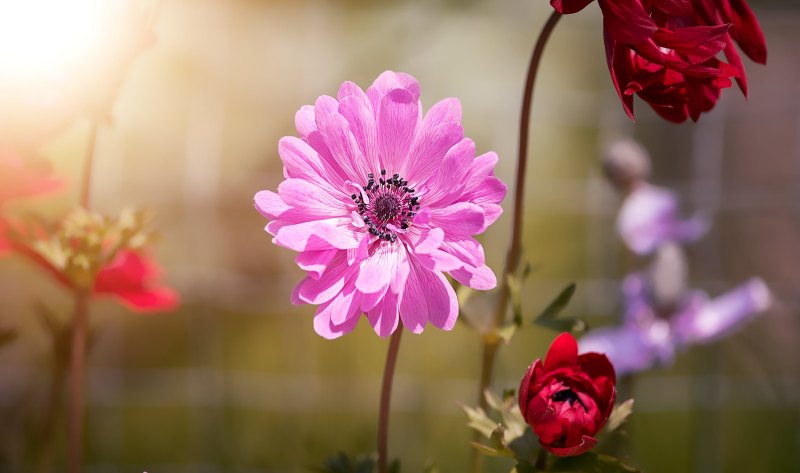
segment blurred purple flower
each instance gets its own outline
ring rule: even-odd
[[[651,253],[664,243],[671,241],[682,242],[694,241],[706,233],[709,225],[706,219],[697,215],[687,219],[681,219],[679,215],[678,199],[674,193],[666,189],[642,182],[631,191],[624,201],[617,218],[617,229],[620,235],[630,250],[640,255],[646,255]]]
[[[255,206],[270,221],[266,228],[275,244],[299,252],[295,262],[308,274],[293,291],[292,302],[319,305],[313,322],[316,332],[326,338],[336,338],[353,330],[363,312],[379,336],[386,337],[396,330],[400,322],[413,333],[421,333],[428,322],[444,330],[452,329],[458,314],[458,300],[444,273],[474,289],[488,290],[496,286],[495,274],[486,266],[482,246],[472,236],[483,232],[501,215],[506,186],[492,174],[498,156],[492,152],[475,157],[475,144],[462,134],[460,102],[453,98],[439,101],[423,116],[419,83],[407,74],[386,71],[365,92],[352,82],[343,83],[336,97],[320,96],[314,106],[303,106],[295,116],[299,137],[283,137],[277,147],[284,166],[284,179],[276,193],[265,189],[255,195]]]
[[[607,354],[619,375],[628,374],[671,363],[677,351],[694,344],[704,344],[720,339],[746,324],[768,308],[771,302],[770,292],[761,279],[754,278],[717,298],[711,299],[703,291],[688,291],[676,307],[666,314],[654,307],[649,286],[644,275],[637,273],[629,276],[624,280],[623,289],[626,307],[622,326],[591,331],[579,341],[580,353],[598,352]]]

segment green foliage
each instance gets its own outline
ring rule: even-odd
[[[612,411],[606,426],[607,432],[612,432],[619,428],[633,412],[634,399],[628,399],[628,400],[616,405]]]
[[[639,470],[624,463],[625,462],[621,459],[606,455],[589,452],[578,456],[558,458],[548,469],[548,471],[556,472],[575,473],[639,473]]]
[[[488,444],[472,442],[472,446],[485,455],[490,456],[502,456],[527,461],[535,457],[538,443],[534,435],[527,425],[517,404],[513,390],[504,391],[502,399],[490,390],[485,390],[484,395],[493,417],[489,415],[480,407],[461,406],[468,418],[468,426],[477,431],[488,440]]]
[[[558,319],[559,315],[568,304],[576,291],[576,283],[571,283],[560,292],[534,320],[534,324],[560,332],[564,331],[571,332],[582,332],[587,331],[588,327],[583,320],[572,318],[562,319]]]
[[[337,455],[326,460],[322,467],[312,467],[311,470],[320,473],[374,473],[377,464],[374,455],[360,455],[352,458],[347,454],[340,451]],[[399,460],[395,459],[388,464],[388,473],[400,473],[401,469]],[[435,473],[438,471],[432,466],[427,466],[424,473]]]
[[[326,460],[322,467],[313,467],[312,470],[319,473],[373,473],[376,463],[373,456],[360,456],[352,458],[343,452],[339,452],[337,455]]]

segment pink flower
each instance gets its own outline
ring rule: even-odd
[[[501,215],[506,186],[492,174],[498,157],[492,151],[475,158],[475,144],[463,135],[460,103],[454,97],[437,102],[423,117],[419,83],[411,75],[386,71],[365,92],[349,81],[341,85],[336,98],[322,95],[313,106],[303,106],[296,115],[296,126],[300,137],[283,137],[278,144],[286,178],[276,192],[265,190],[255,194],[255,206],[270,221],[266,228],[277,245],[299,252],[295,262],[308,274],[293,291],[292,302],[318,305],[314,320],[315,331],[325,338],[335,338],[353,330],[363,312],[378,335],[385,337],[393,333],[400,321],[413,333],[421,333],[428,322],[444,330],[452,329],[458,314],[457,298],[444,273],[474,289],[488,290],[496,286],[496,277],[485,263],[482,245],[472,237],[483,232]]]
[[[34,166],[27,162],[14,151],[0,146],[0,209],[7,202],[18,198],[29,197],[53,191],[61,187],[63,183],[61,180],[51,177],[48,166]]]

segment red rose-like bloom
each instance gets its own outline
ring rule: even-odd
[[[530,366],[520,385],[519,403],[522,414],[538,437],[543,448],[558,456],[572,456],[582,454],[594,447],[597,441],[594,437],[605,424],[614,406],[616,377],[613,367],[605,355],[597,353],[586,353],[579,356],[577,343],[569,333],[561,333],[550,346],[543,364],[539,358]]]
[[[736,80],[743,93],[747,95],[746,72],[734,42],[755,62],[765,64],[767,55],[764,37],[756,18],[744,0],[598,0],[604,18],[604,36],[608,63],[614,85],[621,99],[626,113],[633,119],[633,94],[637,94],[665,119],[679,123],[689,118],[696,121],[701,114],[713,108],[723,88],[730,87],[732,78]],[[560,13],[575,13],[589,4],[592,0],[551,0],[551,5]],[[717,56],[721,51],[728,62],[721,61]]]

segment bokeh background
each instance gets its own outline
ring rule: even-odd
[[[386,346],[365,322],[345,338],[326,342],[312,331],[312,307],[290,305],[288,293],[301,276],[290,252],[273,246],[251,201],[256,190],[276,188],[282,176],[276,141],[294,132],[294,111],[350,79],[365,88],[384,69],[409,72],[420,80],[425,107],[445,97],[459,96],[464,108],[464,128],[482,152],[495,150],[501,157],[496,174],[511,183],[522,85],[532,44],[550,9],[545,0],[486,0],[348,1],[164,0],[155,7],[155,44],[140,55],[128,71],[112,109],[113,123],[99,130],[93,182],[93,208],[114,215],[127,206],[156,209],[162,239],[156,251],[167,278],[184,299],[178,312],[154,316],[134,315],[110,301],[93,304],[88,400],[87,472],[302,472],[338,451],[370,452],[374,447],[379,387]],[[535,269],[522,288],[525,315],[532,318],[571,280],[579,289],[567,312],[597,326],[615,323],[621,314],[619,282],[629,268],[613,224],[620,199],[600,174],[599,157],[605,144],[618,137],[636,137],[653,153],[653,182],[676,189],[687,210],[702,210],[714,219],[710,235],[690,247],[692,284],[716,295],[755,275],[765,278],[778,301],[770,312],[727,340],[680,355],[675,366],[640,376],[624,395],[637,398],[625,449],[634,464],[649,472],[800,472],[800,60],[800,8],[794,0],[751,0],[767,37],[770,63],[765,67],[748,63],[750,99],[731,89],[698,124],[668,125],[637,101],[637,124],[625,117],[607,74],[597,5],[561,21],[546,52],[534,104],[524,239],[525,255]],[[390,450],[411,473],[434,461],[444,473],[467,471],[470,435],[456,401],[475,404],[480,355],[477,335],[460,323],[450,334],[432,329],[403,339],[393,401]],[[0,471],[29,472],[50,381],[53,349],[36,313],[42,307],[66,321],[72,304],[64,290],[16,257],[0,260],[0,321],[18,330],[18,339],[0,350]],[[16,204],[12,210],[60,214],[75,205],[89,127],[87,119],[77,119],[38,149],[70,183],[64,195]],[[532,327],[520,332],[499,357],[495,387],[516,387],[529,362],[544,354],[554,333]],[[482,237],[490,266],[501,272],[510,221],[507,214]],[[64,464],[64,426],[59,423],[56,464]],[[509,471],[507,461],[489,461],[489,471]],[[14,69],[0,63],[0,75],[13,76]],[[5,36],[6,47],[26,47]]]

